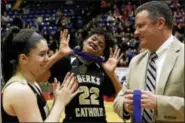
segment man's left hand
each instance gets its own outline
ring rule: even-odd
[[[141,104],[142,108],[153,110],[156,109],[157,105],[157,95],[151,92],[147,91],[142,91],[141,100]]]

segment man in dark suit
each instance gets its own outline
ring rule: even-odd
[[[136,13],[135,27],[136,26],[135,34],[140,40],[140,48],[146,49],[138,55],[134,57],[131,61],[128,74],[126,80],[123,85],[122,90],[118,94],[114,102],[114,110],[121,118],[126,119],[132,118],[133,112],[133,90],[138,89],[142,91],[141,96],[142,118],[142,122],[184,122],[184,45],[176,38],[172,34],[173,23],[172,21],[173,19],[172,12],[168,6],[164,3],[159,1],[152,1],[143,4],[137,8]]]

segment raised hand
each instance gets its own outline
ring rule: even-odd
[[[63,30],[65,31],[61,31],[60,36],[60,43],[59,50],[60,54],[61,54],[65,56],[66,56],[72,53],[73,52],[71,48],[69,46],[70,34],[68,34],[68,30],[66,29]]]
[[[120,55],[120,49],[116,47],[116,48],[113,53],[112,47],[111,49],[110,47],[110,52],[109,59],[104,63],[102,63],[102,65],[104,69],[107,73],[108,74],[113,74],[115,70],[117,65],[121,58],[122,58],[123,54]]]
[[[54,54],[50,57],[46,65],[45,66],[45,70],[48,71],[49,69],[49,67],[50,69],[52,65],[65,56],[66,56],[72,53],[73,51],[69,46],[70,35],[68,34],[68,30],[66,29],[63,30],[65,31],[61,31],[60,36],[60,43],[59,50]]]
[[[60,101],[63,105],[67,105],[71,100],[78,92],[77,88],[78,86],[78,82],[77,84],[76,78],[73,73],[67,73],[67,75],[65,77],[62,85],[61,86],[59,81],[58,83],[56,77],[55,79],[55,83],[57,83],[57,85],[55,91],[55,101]]]

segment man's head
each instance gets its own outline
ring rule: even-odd
[[[105,31],[99,28],[95,30],[88,34],[83,42],[81,42],[80,47],[81,50],[86,53],[94,56],[104,56],[106,60],[109,54],[109,48],[110,43],[108,35],[105,32]]]
[[[168,6],[163,2],[157,1],[152,1],[143,4],[137,8],[136,13],[136,18],[135,27],[136,25],[135,35],[138,36],[141,42],[140,44],[141,48],[145,48],[150,50],[153,51],[157,50],[162,43],[166,40],[168,39],[171,34],[172,29],[173,25],[172,16],[172,12]]]

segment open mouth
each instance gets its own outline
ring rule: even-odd
[[[96,46],[92,44],[89,44],[90,47],[94,50],[96,50]]]
[[[141,37],[140,35],[139,39],[140,41],[143,40],[144,37]]]
[[[46,64],[43,64],[39,66],[42,68],[43,70],[46,66]]]

